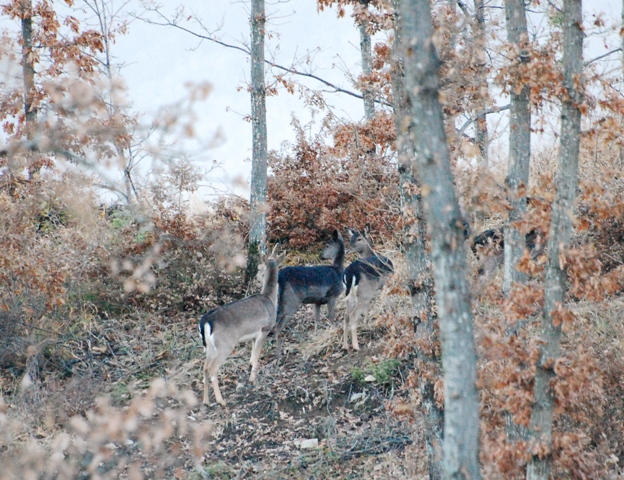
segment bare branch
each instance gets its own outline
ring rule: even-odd
[[[479,119],[484,117],[489,114],[497,113],[506,110],[510,109],[510,104],[502,106],[497,106],[480,112],[475,116],[467,120],[457,132],[461,135],[463,135],[468,127],[473,123]]]
[[[593,63],[598,61],[615,53],[621,52],[623,48],[619,47],[608,52],[593,59],[586,61],[583,65],[584,68],[592,64]]]
[[[180,25],[164,16],[159,10],[150,10],[159,15],[163,22],[159,22],[138,17],[140,20],[153,25],[174,27],[202,40],[206,40],[222,46],[240,51],[247,55],[251,54],[250,50],[244,47],[238,45],[230,44],[211,36],[198,33],[190,29]],[[292,67],[286,67],[271,61],[265,58],[265,63],[276,69],[292,74],[313,79],[331,88],[334,92],[346,94],[358,99],[363,99],[362,95],[352,91],[345,89],[314,74],[298,70]],[[385,105],[386,103],[376,99],[375,101]]]

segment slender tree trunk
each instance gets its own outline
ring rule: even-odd
[[[114,14],[109,16],[109,8],[112,5],[105,0],[93,0],[87,3],[97,18],[101,35],[102,35],[104,60],[103,61],[103,66],[105,74],[108,79],[108,96],[106,100],[108,110],[109,118],[113,119],[122,114],[119,105],[113,100],[114,96],[113,65],[111,59],[111,27],[114,20]],[[119,141],[117,136],[113,135],[113,143],[118,156],[123,164],[123,177],[125,190],[124,195],[128,205],[133,204],[138,197],[138,192],[133,177],[135,164],[131,148],[125,146]]]
[[[418,176],[422,183],[423,201],[430,236],[436,295],[440,328],[445,390],[443,465],[445,478],[474,480],[480,478],[479,465],[479,407],[477,387],[476,353],[473,335],[473,325],[463,232],[464,224],[455,193],[450,167],[450,159],[439,96],[439,63],[433,44],[433,29],[429,0],[400,0],[399,5],[399,17],[406,53],[404,58],[405,84],[411,108],[411,143],[414,148],[414,164],[418,169]]]
[[[476,47],[478,51],[477,79],[479,83],[486,91],[484,92],[479,92],[479,99],[488,100],[487,84],[487,74],[485,16],[484,18],[485,9],[484,0],[475,0],[475,35]],[[484,114],[477,119],[475,125],[476,134],[475,139],[480,152],[483,166],[487,167],[489,163],[489,136],[487,124],[487,115]],[[481,101],[478,107],[481,111],[486,111],[486,106],[485,101]]]
[[[361,59],[362,67],[362,73],[364,76],[369,77],[372,71],[372,51],[370,34],[366,31],[367,23],[362,21],[363,22],[359,22],[360,42]],[[364,111],[366,120],[370,121],[374,116],[374,100],[373,95],[369,87],[365,85],[362,92],[364,104]],[[360,0],[361,4],[366,8],[368,7],[369,0]]]
[[[24,96],[25,131],[29,150],[33,148],[32,142],[33,142],[36,129],[37,109],[34,104],[36,91],[35,84],[35,75],[33,46],[33,26],[32,19],[33,13],[32,0],[22,0],[21,30],[22,36],[22,64]],[[37,176],[39,168],[31,159],[28,168],[28,172],[31,179]]]
[[[509,193],[510,210],[507,225],[504,232],[504,268],[503,291],[506,295],[510,294],[512,282],[525,282],[526,276],[517,270],[517,265],[524,252],[525,246],[525,236],[519,232],[513,223],[522,220],[526,212],[526,189],[528,188],[531,144],[530,140],[531,116],[529,100],[529,87],[520,80],[512,80],[510,99],[509,158],[508,173],[506,180]],[[518,65],[529,61],[527,45],[528,38],[525,0],[505,0],[506,23],[508,42],[517,52],[516,61]]]
[[[508,216],[508,222],[504,230],[503,293],[509,297],[514,282],[525,282],[527,277],[516,268],[524,252],[525,246],[525,237],[513,223],[523,219],[526,212],[526,191],[529,181],[530,154],[531,146],[530,140],[531,116],[529,98],[529,87],[520,80],[517,75],[512,80],[510,96],[509,157],[507,181],[508,197],[511,209]],[[527,46],[528,38],[525,0],[505,0],[506,25],[508,42],[515,51],[515,68],[529,61]],[[527,439],[528,429],[524,426],[515,423],[510,412],[505,412],[505,416],[508,439],[513,442]]]
[[[411,121],[409,100],[407,96],[402,59],[405,53],[402,47],[402,35],[398,18],[398,6],[395,1],[395,9],[392,77],[394,119],[396,134],[396,145],[399,167],[399,182],[403,219],[406,231],[403,246],[408,264],[410,293],[414,312],[414,335],[432,347],[427,351],[420,347],[416,352],[417,358],[427,371],[439,373],[441,369],[440,360],[436,357],[434,347],[438,342],[435,327],[435,318],[432,307],[434,292],[433,277],[431,269],[431,261],[426,249],[426,224],[422,203],[421,186],[413,171],[412,158],[415,149],[411,142],[410,125]],[[435,480],[442,478],[442,453],[444,412],[438,405],[435,396],[434,383],[429,375],[420,377],[419,384],[421,404],[425,425],[425,438],[428,456],[429,478]]]
[[[566,95],[562,102],[559,164],[555,184],[556,192],[548,241],[549,264],[546,275],[546,285],[542,325],[542,337],[543,342],[537,366],[534,389],[534,403],[530,423],[532,457],[527,469],[527,480],[548,479],[552,466],[552,431],[554,412],[555,394],[552,388],[552,381],[555,376],[554,366],[560,352],[561,330],[561,319],[557,314],[558,310],[563,308],[565,299],[566,268],[563,259],[570,242],[572,223],[571,217],[578,181],[578,164],[580,144],[582,94],[579,87],[582,71],[583,36],[582,27],[582,0],[564,0],[563,23],[563,79]],[[537,451],[548,452],[540,456]]]
[[[264,72],[264,48],[265,26],[266,21],[264,0],[252,0],[251,17],[251,80],[252,84],[251,97],[252,132],[252,169],[250,205],[251,203],[249,245],[246,278],[247,282],[251,281],[257,273],[261,255],[265,254],[266,246],[266,213],[267,191],[267,135],[266,112],[266,96]]]
[[[624,78],[624,34],[621,39],[622,59],[621,58],[622,65],[622,74]],[[620,165],[624,165],[624,146],[620,146],[619,157]],[[620,29],[624,29],[624,0],[622,0],[621,17],[621,24]]]

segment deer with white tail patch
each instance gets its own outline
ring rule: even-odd
[[[206,351],[206,357],[203,368],[204,392],[203,401],[204,405],[209,405],[208,378],[211,381],[217,403],[223,406],[227,405],[221,394],[218,381],[218,373],[221,366],[232,352],[238,343],[253,340],[250,382],[256,383],[258,363],[262,348],[270,331],[275,327],[277,307],[278,281],[278,269],[286,254],[276,256],[276,247],[265,263],[263,286],[260,294],[250,296],[212,310],[203,315],[199,321],[199,332]]]
[[[387,279],[394,271],[392,261],[384,256],[375,253],[370,242],[364,234],[352,229],[347,229],[350,236],[349,244],[351,249],[359,254],[360,258],[351,263],[344,271],[343,279],[346,286],[347,312],[344,319],[343,340],[343,348],[348,351],[348,331],[351,330],[352,344],[354,350],[360,350],[357,338],[357,327],[360,317],[366,318],[372,299],[384,286]]]

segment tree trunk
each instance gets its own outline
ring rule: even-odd
[[[534,389],[534,403],[530,422],[531,450],[532,457],[527,469],[527,479],[548,479],[552,466],[552,431],[555,397],[551,382],[555,376],[554,365],[560,353],[561,328],[561,320],[556,311],[564,307],[566,271],[563,259],[570,242],[572,223],[571,215],[578,183],[578,164],[580,144],[581,115],[580,104],[583,98],[579,87],[582,71],[583,34],[582,29],[582,0],[564,0],[563,23],[563,77],[564,87],[567,94],[562,100],[561,131],[558,172],[555,182],[556,192],[548,241],[549,264],[547,271],[542,326],[543,343],[537,365]],[[539,456],[538,451],[547,453]]]
[[[372,58],[371,39],[370,34],[366,31],[367,23],[362,21],[359,24],[362,71],[362,75],[368,78],[371,74],[372,70]],[[362,91],[364,106],[365,120],[370,121],[374,116],[374,100],[373,95],[366,83]],[[366,9],[368,5],[368,0],[359,0]]]
[[[404,58],[405,82],[411,109],[410,143],[414,148],[414,166],[418,168],[418,176],[422,183],[423,202],[430,236],[438,314],[440,321],[441,342],[445,387],[443,465],[445,478],[479,479],[479,405],[476,384],[477,378],[476,353],[473,335],[473,326],[464,242],[464,224],[455,193],[450,167],[450,159],[439,96],[439,63],[432,40],[433,30],[429,0],[400,0],[399,5],[400,22],[406,53]]]
[[[488,96],[487,88],[486,49],[485,50],[486,42],[485,19],[484,15],[485,9],[484,0],[475,0],[475,35],[476,47],[478,50],[477,80],[482,87],[486,89],[486,92],[479,92],[478,97],[481,100],[487,100]],[[489,136],[487,124],[487,115],[484,114],[478,117],[475,123],[475,132],[476,130],[475,140],[480,152],[483,166],[487,167],[489,163]],[[479,103],[478,108],[482,111],[486,111],[486,103],[483,101]]]
[[[254,279],[257,273],[261,255],[266,252],[266,213],[267,191],[267,135],[266,112],[266,97],[264,71],[265,8],[264,0],[251,0],[251,78],[252,86],[251,93],[252,141],[252,169],[250,205],[251,203],[249,244],[246,277],[247,284]]]
[[[104,60],[102,65],[108,81],[106,102],[110,119],[117,118],[120,116],[126,117],[122,109],[114,99],[115,89],[114,83],[113,65],[111,59],[111,29],[113,25],[114,18],[114,14],[110,14],[109,8],[114,7],[106,0],[93,0],[88,4],[97,19],[99,26],[99,30],[102,36]],[[124,195],[128,205],[133,204],[138,198],[138,192],[133,178],[135,163],[132,149],[124,146],[116,134],[112,140],[114,146],[117,154],[123,165],[123,178],[125,190]],[[124,130],[126,127],[126,122],[124,122]]]
[[[526,276],[517,270],[517,265],[524,252],[525,246],[525,236],[519,232],[513,223],[523,219],[526,212],[526,190],[529,180],[530,154],[531,145],[530,140],[531,116],[529,100],[529,87],[520,80],[512,80],[510,98],[509,157],[508,174],[506,180],[510,205],[511,209],[509,213],[508,222],[504,232],[504,268],[503,291],[506,295],[510,294],[512,282],[525,282]],[[527,46],[528,38],[525,0],[505,0],[505,6],[507,35],[509,44],[517,51],[516,61],[518,65],[529,61]]]
[[[395,1],[395,7],[392,79],[394,119],[396,134],[396,145],[399,167],[399,186],[405,234],[403,245],[408,266],[410,294],[414,311],[414,330],[416,338],[424,340],[424,345],[436,346],[438,340],[435,330],[435,318],[432,307],[434,291],[431,261],[426,249],[426,225],[422,203],[421,186],[415,175],[411,161],[415,147],[411,144],[410,127],[410,107],[406,92],[403,66],[404,50],[402,46],[402,35],[398,18],[398,6]],[[435,396],[434,383],[430,376],[426,375],[419,378],[419,389],[425,426],[425,439],[428,457],[429,479],[436,480],[442,478],[442,455],[444,411],[438,406]],[[419,347],[416,352],[417,359],[428,372],[440,373],[441,369],[440,360],[436,357],[433,347],[426,351]]]
[[[21,6],[22,10],[21,19],[22,47],[22,66],[24,94],[25,133],[29,150],[33,148],[32,142],[33,142],[36,129],[37,109],[34,105],[34,101],[36,91],[35,86],[35,74],[33,48],[33,26],[32,19],[33,13],[32,0],[22,0]],[[37,176],[39,168],[34,161],[30,158],[28,169],[28,174],[31,179]]]

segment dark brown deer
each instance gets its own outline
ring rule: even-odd
[[[478,271],[479,275],[488,275],[494,271],[497,267],[503,263],[504,251],[504,231],[503,227],[486,230],[473,238],[471,245],[471,249],[473,253],[480,261],[480,265]],[[526,246],[531,257],[535,259],[544,252],[546,244],[545,236],[539,229],[532,229],[525,237]]]
[[[282,342],[279,337],[280,333],[297,311],[301,304],[313,304],[315,311],[315,330],[320,318],[320,310],[322,305],[327,305],[328,311],[328,320],[333,321],[335,317],[335,306],[337,299],[344,289],[342,278],[344,267],[345,248],[343,238],[336,229],[332,235],[332,239],[322,253],[320,258],[332,260],[332,265],[304,266],[296,266],[286,267],[280,270],[278,279],[279,291],[277,313],[277,321],[275,333],[277,339],[276,356],[280,358]]]

